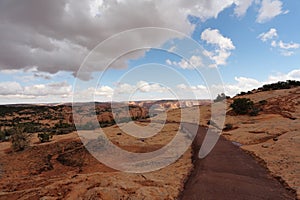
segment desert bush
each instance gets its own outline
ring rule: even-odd
[[[115,120],[110,120],[112,121],[103,121],[105,122],[99,121],[99,123],[101,128],[112,126],[116,124]]]
[[[52,134],[48,133],[40,133],[39,132],[38,137],[41,143],[48,142],[52,139]]]
[[[26,122],[19,125],[22,126],[24,128],[24,132],[29,133],[35,133],[41,131],[41,124],[36,122]]]
[[[30,140],[30,135],[28,133],[24,132],[24,127],[15,127],[12,129],[13,133],[10,138],[11,138],[12,146],[11,146],[13,151],[21,151],[25,149],[25,148],[29,146]]]
[[[225,125],[223,129],[225,131],[227,131],[233,129],[233,125],[229,123],[225,124]]]
[[[54,133],[52,134],[62,135],[70,133],[77,130],[76,129],[75,125],[74,124],[73,126],[71,126],[68,128],[51,129],[50,130],[49,132]],[[83,130],[85,129],[81,129],[79,130]]]
[[[252,107],[250,110],[249,115],[252,116],[257,116],[260,110],[260,108],[256,107]]]
[[[214,101],[215,102],[219,102],[229,98],[231,97],[227,96],[223,93],[220,94],[219,93]]]
[[[266,105],[267,104],[267,100],[262,100],[258,102],[260,103],[258,104],[262,105]]]
[[[258,89],[261,91],[278,90],[283,89],[291,89],[289,88],[300,86],[300,81],[290,80],[286,80],[288,81],[283,82],[285,81],[280,81],[276,83],[268,84],[263,85],[261,88]]]
[[[5,132],[1,131],[0,132],[0,141],[5,141],[6,137],[6,136]]]
[[[55,124],[54,128],[68,128],[73,125],[66,123],[63,122],[63,120],[59,120],[59,122]]]
[[[66,134],[70,133],[77,130],[76,129],[76,128],[74,124],[72,124],[64,123],[63,120],[59,120],[59,122],[55,124],[53,129],[50,131],[54,134],[58,134],[58,135],[62,134]],[[82,128],[81,130],[83,130]]]
[[[234,99],[234,101],[230,106],[236,114],[240,115],[247,114],[248,114],[251,109],[253,108],[253,106],[254,102],[247,98],[237,98],[239,99]]]
[[[286,82],[291,86],[300,86],[300,81],[292,80],[287,80]]]

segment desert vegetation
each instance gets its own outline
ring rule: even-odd
[[[11,142],[11,147],[13,151],[21,151],[25,149],[25,148],[29,146],[30,140],[31,135],[27,133],[24,131],[24,127],[18,126],[13,128],[13,132],[10,138]]]
[[[230,106],[236,114],[241,115],[248,114],[253,108],[254,103],[248,98],[237,98],[239,99],[234,99],[234,101]]]
[[[238,94],[237,95],[237,96],[241,96],[248,95],[258,92],[269,91],[276,90],[289,89],[300,86],[300,81],[292,80],[288,80],[286,81],[279,81],[275,83],[267,84],[264,85],[255,90],[255,89],[251,91],[246,91],[248,92],[243,91]]]
[[[260,91],[267,91],[274,90],[289,89],[295,87],[300,86],[300,81],[292,80],[288,80],[286,81],[280,81],[276,83],[268,84],[263,85],[263,86],[257,89]]]
[[[40,133],[39,132],[38,137],[41,143],[49,142],[52,138],[53,136],[49,133]]]
[[[231,96],[227,96],[223,93],[219,94],[218,94],[215,100],[214,101],[214,102],[218,102],[222,101],[226,99],[229,99],[230,97]]]

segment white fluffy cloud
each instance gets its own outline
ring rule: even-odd
[[[101,87],[96,89],[95,91],[94,89],[95,95],[102,96],[110,97],[112,96],[114,91],[113,88],[112,88],[108,86],[101,86]]]
[[[52,83],[46,84],[38,84],[27,86],[22,86],[17,82],[3,82],[1,83],[0,84],[0,96],[5,97],[15,97],[29,99],[29,98],[34,99],[42,97],[61,98],[66,98],[71,97],[72,91],[72,86],[65,82]]]
[[[209,44],[213,45],[217,48],[213,52],[205,50],[203,53],[207,56],[214,60],[216,65],[226,65],[226,62],[228,58],[231,54],[231,50],[233,50],[236,48],[235,47],[231,39],[222,35],[218,29],[214,29],[208,28],[209,29],[205,29],[201,34],[201,39],[205,41]]]
[[[237,94],[243,91],[249,91],[256,88],[260,87],[265,84],[268,84],[280,81],[292,80],[296,80],[300,81],[300,69],[296,69],[291,71],[286,74],[278,73],[280,74],[270,75],[267,80],[261,81],[256,80],[256,79],[244,77],[235,77],[236,83],[234,84],[226,84],[224,85],[226,93],[227,94],[232,96]]]
[[[87,0],[81,1],[59,0],[44,1],[34,0],[11,0],[2,2],[0,8],[1,27],[0,40],[0,69],[21,69],[35,67],[40,71],[55,73],[59,71],[68,71],[75,73],[87,54],[98,44],[102,41],[111,36],[122,31],[134,28],[145,27],[163,27],[177,30],[189,35],[191,34],[195,26],[187,20],[188,15],[193,15],[203,20],[217,16],[224,9],[234,4],[234,0],[220,1],[215,0],[211,1],[200,1],[192,0],[188,2],[181,0],[174,0],[170,8],[170,2],[158,0],[149,1],[123,0],[125,1],[115,0]],[[111,60],[110,53],[122,46],[130,47],[147,39],[141,35],[136,35],[123,43],[116,44],[108,49],[106,58]],[[164,43],[168,37],[157,34],[152,37],[148,42],[154,46],[158,46]],[[95,66],[88,67],[86,76],[82,79],[89,79],[88,74],[92,71],[103,70],[105,62],[104,61]],[[126,60],[133,57],[125,57],[114,67],[126,67]]]
[[[184,97],[186,94],[186,99],[191,98],[195,98],[195,97],[199,99],[210,99],[210,94],[207,87],[203,85],[192,85],[180,84],[175,87],[177,88],[179,93],[181,93]]]
[[[201,39],[206,41],[209,44],[217,45],[220,49],[229,50],[231,50],[235,48],[230,38],[225,37],[222,35],[220,33],[218,29],[214,29],[208,28],[203,31],[201,35]]]
[[[0,82],[0,95],[3,96],[9,95],[22,94],[23,90],[22,86],[19,83],[15,82]]]
[[[263,42],[267,42],[265,41],[278,37],[277,30],[275,28],[271,28],[268,32],[262,33],[257,37],[260,38]]]
[[[284,14],[288,12],[289,11],[283,11],[282,8],[283,3],[279,0],[262,0],[260,9],[258,14],[257,19],[256,21],[259,23],[263,23],[268,21],[277,16],[281,14]]]
[[[157,83],[149,83],[145,81],[139,81],[136,86],[137,90],[144,93],[151,92],[155,92],[162,93],[167,91],[169,89]]]
[[[81,1],[59,0],[44,1],[36,0],[10,0],[1,2],[0,11],[1,24],[0,43],[0,69],[4,70],[23,69],[35,67],[40,71],[54,73],[61,71],[67,71],[71,72],[75,75],[77,70],[88,53],[98,44],[102,41],[113,35],[126,30],[134,28],[147,27],[161,27],[173,29],[189,35],[193,32],[195,25],[191,24],[187,18],[191,15],[198,17],[203,21],[210,18],[215,18],[225,9],[235,4],[235,15],[240,16],[245,14],[247,10],[251,5],[253,0],[205,0],[201,1],[193,0],[173,0],[170,7],[170,1],[152,0],[153,1],[145,0],[141,1],[131,0],[85,0]],[[139,45],[142,41],[157,46],[161,45],[169,38],[164,35],[156,34],[147,41],[143,35],[135,35],[123,42],[112,45],[104,56],[111,61],[114,50],[124,47],[135,47],[134,43]],[[281,11],[281,4],[278,0],[272,1],[268,1],[264,0],[260,10],[259,21],[271,18],[270,11],[274,15]],[[102,70],[105,66],[106,60],[102,61],[88,67],[86,74],[81,74],[83,79],[88,79],[90,72]],[[114,66],[119,68],[126,67],[126,61],[143,55],[143,51],[139,55],[124,57]],[[216,56],[215,58],[220,64],[224,63],[224,56],[227,53],[222,52],[223,56]],[[222,38],[223,42],[226,46],[226,38]],[[269,9],[269,7],[274,8],[278,9]]]
[[[186,99],[193,98],[205,99],[214,98],[216,97],[210,97],[211,93],[205,85],[192,85],[180,84],[173,87],[175,88],[168,88],[156,83],[151,83],[144,81],[140,81],[135,84],[122,83],[118,84],[114,87],[108,86],[103,86],[96,88],[91,87],[77,92],[76,94],[72,94],[72,86],[65,82],[61,82],[48,84],[39,84],[22,87],[18,82],[4,82],[0,83],[0,99],[6,99],[2,103],[35,102],[35,103],[42,102],[71,102],[72,98],[72,95],[75,95],[77,100],[86,101],[85,97],[95,97],[95,101],[111,101],[113,97],[116,100],[124,100],[122,94],[126,94],[125,97],[132,96],[132,100],[143,99],[148,100],[155,99],[168,98],[170,99],[175,97],[170,92],[172,90],[181,97]],[[261,81],[247,77],[235,77],[235,83],[220,85],[215,85],[210,88],[220,91],[224,88],[226,95],[233,96],[243,91],[248,91],[260,87],[265,84],[273,83],[279,81],[292,80],[296,80],[300,81],[300,69],[295,69],[285,74],[283,73],[279,73],[271,75],[265,80]],[[155,93],[157,95],[150,95]]]
[[[82,96],[90,96],[91,98],[91,94],[95,95],[95,98],[101,100],[101,99],[106,101],[111,100],[125,100],[121,98],[125,97],[125,99],[138,93],[151,93],[155,92],[156,93],[164,93],[168,91],[168,88],[161,85],[157,83],[151,83],[144,81],[140,81],[135,84],[121,83],[116,84],[115,87],[106,86],[102,86],[98,88],[94,89],[96,88],[91,87],[86,90],[77,92],[77,98],[79,98]]]
[[[203,59],[199,56],[194,55],[192,56],[187,60],[183,59],[182,58],[179,62],[173,61],[172,61],[169,59],[166,60],[166,64],[175,66],[179,67],[183,69],[193,69],[197,68],[202,67],[204,66],[202,60]]]
[[[278,48],[282,56],[290,56],[294,54],[294,51],[291,51],[300,48],[300,44],[299,43],[289,42],[290,43],[282,42],[284,41],[278,39],[279,37],[275,28],[271,28],[268,32],[262,33],[258,36],[263,42],[271,41],[270,45],[274,48]]]
[[[235,2],[236,6],[234,10],[235,14],[239,17],[244,16],[246,13],[249,7],[250,7],[254,0],[236,0]]]
[[[224,87],[225,94],[230,96],[234,96],[239,93],[244,91],[245,92],[258,88],[265,84],[268,84],[280,81],[292,80],[296,80],[300,81],[300,69],[296,69],[291,71],[286,74],[280,73],[274,75],[270,75],[267,79],[268,80],[260,81],[253,78],[245,77],[235,77],[235,83],[227,84],[229,83],[224,83],[224,85],[213,85],[211,88],[212,90],[217,89],[218,91],[222,91]],[[196,93],[198,98],[204,98],[209,99],[210,97],[210,93],[206,87],[204,85],[188,86],[184,84],[177,85],[177,87],[180,91],[191,91]],[[211,97],[214,98],[216,97]]]
[[[298,43],[289,42],[291,43],[285,43],[280,40],[277,45],[278,46],[282,49],[287,49],[285,50],[294,49],[298,49],[300,46],[300,44]]]
[[[279,74],[269,76],[268,81],[269,83],[279,81],[292,80],[296,80],[300,81],[300,69],[297,69],[293,70],[287,73],[288,74],[278,73]]]

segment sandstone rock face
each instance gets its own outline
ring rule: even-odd
[[[249,98],[256,104],[261,104],[258,102],[265,102],[262,106],[262,111],[260,111],[258,116],[240,115],[227,115],[225,124],[232,124],[232,130],[227,130],[222,133],[227,139],[240,144],[242,149],[250,153],[256,158],[277,178],[284,184],[296,191],[300,200],[300,112],[300,87],[290,89],[260,92],[256,92],[252,94],[248,94],[233,98]],[[200,109],[200,117],[199,124],[206,126],[211,116],[211,107],[208,105],[197,108],[185,108],[192,111],[191,109]],[[180,122],[181,118],[181,110],[170,110],[168,113],[168,120]],[[234,100],[230,98],[227,102],[227,111],[231,110],[229,106]],[[211,124],[210,128],[214,128]]]
[[[10,142],[4,142],[0,143],[0,154],[1,158],[0,163],[0,199],[81,199],[101,199],[105,200],[114,199],[132,199],[136,200],[143,199],[176,199],[183,187],[184,182],[192,168],[192,163],[191,158],[192,154],[190,148],[174,163],[159,170],[146,173],[127,173],[113,169],[104,165],[93,157],[84,147],[76,132],[63,135],[55,135],[52,141],[48,143],[39,143],[35,133],[33,136],[30,147],[22,152],[10,153]],[[115,125],[107,128],[103,128],[107,136],[114,144],[127,151],[136,152],[149,152],[161,148],[165,145],[177,134],[178,128],[178,124],[166,124],[164,128],[156,135],[143,141],[127,134]],[[84,131],[83,134],[93,134],[93,131]],[[137,122],[142,126],[147,126],[147,123]]]
[[[282,182],[297,192],[298,198],[300,198],[300,126],[300,87],[290,89],[262,92],[260,92],[244,96],[255,102],[266,100],[266,103],[258,116],[252,117],[248,116],[238,117],[229,116],[226,121],[240,128],[228,132],[231,134],[225,136],[230,140],[236,141],[243,144],[241,148],[249,152],[262,161],[262,164],[266,166],[270,171],[272,175],[276,177]],[[247,124],[246,121],[252,121],[254,124]]]

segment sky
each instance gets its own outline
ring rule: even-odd
[[[53,0],[49,1],[31,0],[0,0],[0,104],[23,103],[56,103],[76,101],[119,101],[165,99],[214,99],[218,93],[224,92],[230,96],[259,87],[264,84],[292,79],[300,81],[300,1],[296,0],[285,1],[277,0],[173,0],[172,2],[164,0],[84,0],[80,1],[70,0]]]

